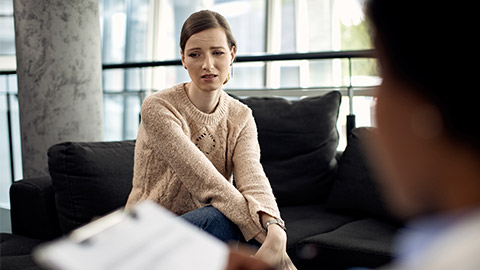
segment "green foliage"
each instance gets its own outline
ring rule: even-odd
[[[360,50],[371,49],[373,48],[370,36],[369,28],[367,22],[363,21],[357,25],[352,25],[348,26],[340,22],[341,32],[341,50]],[[355,76],[363,75],[364,76],[378,76],[377,65],[376,60],[370,59],[352,59],[352,75]],[[342,68],[344,77],[349,75],[348,61],[346,60],[342,62]]]

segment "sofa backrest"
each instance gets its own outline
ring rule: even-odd
[[[254,97],[239,100],[251,108],[257,125],[258,135],[261,151],[261,162],[280,206],[302,205],[326,201],[330,192],[334,174],[337,168],[337,161],[336,157],[339,136],[336,127],[341,96],[337,90],[321,96],[310,97],[294,101],[290,101],[283,98],[274,97],[258,98]]]
[[[89,222],[94,218],[102,216],[116,209],[125,205],[132,186],[134,151],[135,141],[119,141],[121,142],[61,143],[50,147],[48,151],[48,164],[53,186],[55,193],[55,200],[60,226],[64,234],[76,228]]]

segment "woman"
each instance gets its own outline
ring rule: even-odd
[[[180,38],[181,58],[184,67],[188,72],[192,82],[180,84],[149,96],[142,105],[141,118],[135,152],[133,187],[127,203],[127,207],[146,199],[153,200],[218,238],[226,242],[243,240],[248,241],[255,240],[262,243],[255,256],[275,266],[280,265],[284,268],[294,268],[286,252],[286,235],[279,211],[268,180],[259,161],[260,157],[256,126],[250,109],[226,94],[221,88],[230,78],[229,71],[236,55],[236,43],[226,19],[219,14],[211,11],[201,11],[191,15],[183,25]],[[235,178],[235,187],[233,183],[232,173]]]

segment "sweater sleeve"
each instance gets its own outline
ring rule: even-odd
[[[260,149],[258,141],[257,128],[253,116],[250,111],[250,113],[245,126],[241,132],[234,150],[233,158],[234,168],[234,178],[236,186],[246,199],[248,203],[250,214],[255,221],[260,222],[259,212],[263,212],[275,218],[281,219],[280,214],[271,186],[260,162]]]
[[[169,165],[174,171],[177,177],[194,198],[203,203],[210,204],[216,208],[238,226],[247,241],[253,238],[261,232],[262,228],[254,221],[249,213],[248,201],[245,198],[215,167],[210,161],[195,145],[185,134],[182,128],[182,123],[172,110],[165,105],[158,102],[153,102],[147,99],[142,106],[142,124],[148,137],[154,139],[151,142],[153,148]]]

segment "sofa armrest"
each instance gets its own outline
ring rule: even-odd
[[[48,240],[56,238],[62,234],[60,228],[55,203],[55,195],[50,176],[43,177],[24,179],[13,183],[10,189],[11,219],[12,233],[34,238]]]

